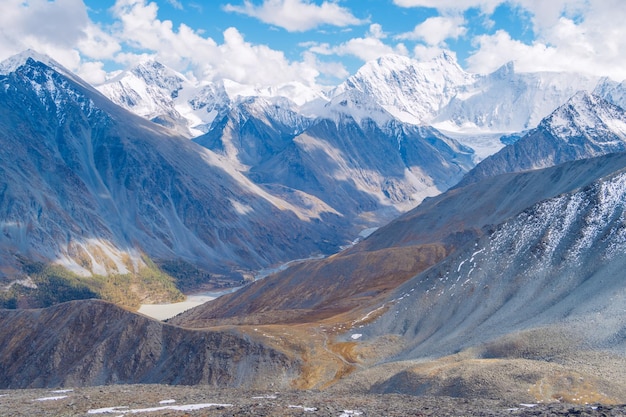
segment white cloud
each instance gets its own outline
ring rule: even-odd
[[[490,72],[509,61],[514,61],[516,70],[523,72],[548,71],[585,72],[589,74],[607,76],[620,81],[626,79],[626,58],[619,53],[620,48],[626,48],[626,44],[623,40],[626,33],[621,33],[621,38],[606,41],[605,47],[599,48],[590,38],[583,27],[566,18],[561,18],[557,24],[553,27],[549,36],[553,43],[535,42],[529,45],[511,38],[507,32],[501,30],[490,36],[484,35],[477,39],[479,48],[468,60],[469,70],[483,73]]]
[[[345,68],[339,63],[319,62],[305,54],[301,61],[291,61],[281,52],[264,45],[248,43],[236,28],[228,28],[223,33],[223,40],[217,41],[184,24],[176,27],[171,21],[159,19],[159,8],[155,2],[146,0],[117,0],[109,12],[114,22],[108,26],[100,26],[89,20],[83,0],[5,0],[6,4],[0,18],[0,60],[29,48],[47,54],[91,83],[98,84],[106,81],[105,62],[114,62],[125,67],[146,59],[155,59],[199,81],[209,81],[226,78],[242,83],[263,86],[277,85],[289,81],[297,81],[313,86],[320,75],[345,76]]]
[[[90,22],[84,29],[85,36],[77,41],[76,46],[80,51],[83,56],[97,60],[104,59],[111,59],[115,54],[121,50],[121,46],[117,40],[112,36],[104,31],[98,26]]]
[[[257,6],[249,0],[245,0],[242,6],[229,4],[223,7],[225,11],[239,13],[254,17],[266,23],[281,27],[291,32],[300,32],[310,30],[323,25],[329,25],[342,27],[361,24],[365,22],[357,18],[346,8],[340,6],[334,2],[324,1],[320,6],[308,0],[264,0],[263,5]]]
[[[623,4],[623,0],[605,0],[599,1],[575,0],[394,0],[394,4],[403,7],[427,7],[436,8],[443,16],[459,15],[471,8],[479,8],[488,22],[495,8],[505,3],[514,10],[527,15],[530,19],[535,39],[525,43],[511,37],[510,33],[502,30],[490,35],[483,34],[474,38],[473,42],[476,48],[467,61],[470,71],[489,72],[514,59],[518,71],[580,71],[596,75],[606,75],[618,80],[626,79],[626,57],[623,53],[626,48],[626,9]],[[421,40],[430,45],[437,45],[437,41],[442,41],[446,28],[442,26],[428,28],[419,26],[412,32],[401,35],[403,39]]]
[[[429,45],[435,46],[443,44],[446,39],[456,39],[464,35],[468,29],[464,26],[465,22],[464,18],[460,16],[450,17],[437,16],[426,19],[424,22],[416,26],[413,31],[401,34],[396,37],[397,39],[414,40],[422,41]]]
[[[463,11],[472,8],[478,8],[489,14],[493,12],[498,5],[504,2],[503,0],[393,0],[393,3],[398,6],[407,8],[414,7],[422,7],[433,8],[444,11]],[[547,0],[546,3],[553,0]]]
[[[168,3],[173,7],[177,9],[182,10],[183,8],[183,6],[181,2],[177,0],[167,0]]]
[[[70,69],[74,69],[78,62],[78,56],[71,48],[87,36],[84,30],[90,23],[82,0],[59,0],[52,2],[45,0],[4,0],[0,17],[0,59],[4,59],[23,50],[30,48],[49,55]]]
[[[364,37],[357,38],[353,38],[339,45],[331,46],[328,43],[316,44],[309,48],[309,51],[315,53],[323,55],[354,56],[364,61],[368,61],[376,59],[383,55],[392,54],[408,55],[408,51],[404,44],[400,43],[393,46],[387,44],[382,41],[386,36],[379,24],[372,24]]]
[[[321,74],[327,77],[338,79],[342,79],[347,78],[350,74],[343,64],[343,63],[335,61],[330,61],[330,62],[318,60],[317,55],[314,53],[308,51],[303,54],[305,62],[312,68],[316,68],[319,72]]]
[[[171,21],[158,19],[158,6],[154,3],[148,3],[144,0],[118,0],[113,9],[114,15],[120,22],[115,36],[121,41],[138,50],[136,54],[126,52],[115,55],[117,60],[126,64],[131,64],[143,59],[147,55],[181,72],[191,72],[192,76],[198,80],[211,81],[222,78],[227,78],[244,84],[261,85],[274,85],[289,81],[299,81],[307,85],[314,85],[319,72],[310,62],[290,62],[281,51],[274,50],[264,45],[255,45],[246,41],[241,33],[234,27],[225,29],[223,43],[219,44],[211,38],[204,37],[198,32],[183,24],[176,29]]]
[[[96,85],[104,83],[107,79],[108,73],[103,69],[104,65],[102,62],[83,62],[76,70],[76,74],[83,79],[89,83]]]

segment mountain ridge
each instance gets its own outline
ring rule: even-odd
[[[586,91],[580,91],[552,113],[541,121],[539,125],[514,143],[482,161],[458,185],[462,185],[491,175],[546,167],[572,160],[593,157],[608,153],[626,151],[626,113],[622,108]]]

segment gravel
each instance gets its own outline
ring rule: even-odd
[[[55,390],[46,389],[6,390],[0,391],[0,415],[7,416],[121,416],[125,415],[156,416],[320,416],[346,417],[353,416],[582,416],[626,416],[626,405],[615,406],[603,405],[576,405],[559,403],[539,404],[527,403],[523,404],[492,400],[400,395],[393,394],[379,395],[374,394],[342,395],[321,391],[257,392],[234,390],[215,390],[205,386],[129,385],[108,386]]]

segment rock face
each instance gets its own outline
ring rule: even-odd
[[[0,343],[0,388],[79,386],[117,384],[154,383],[185,385],[199,384],[223,387],[253,388],[257,386],[265,386],[268,379],[278,388],[287,387],[299,371],[298,362],[281,353],[235,331],[201,331],[187,330],[155,321],[102,301],[90,300],[65,303],[44,310],[0,310],[0,328],[5,336]]]

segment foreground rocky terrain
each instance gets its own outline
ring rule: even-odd
[[[26,390],[0,391],[0,415],[23,416],[45,415],[66,416],[100,415],[105,416],[135,415],[146,416],[315,416],[325,417],[354,416],[577,416],[622,416],[626,414],[626,405],[601,405],[597,404],[579,405],[556,403],[545,404],[525,403],[520,404],[497,400],[471,400],[448,397],[421,397],[391,394],[383,395],[339,395],[328,392],[244,392],[236,390],[216,390],[203,386],[127,385],[55,390]]]

